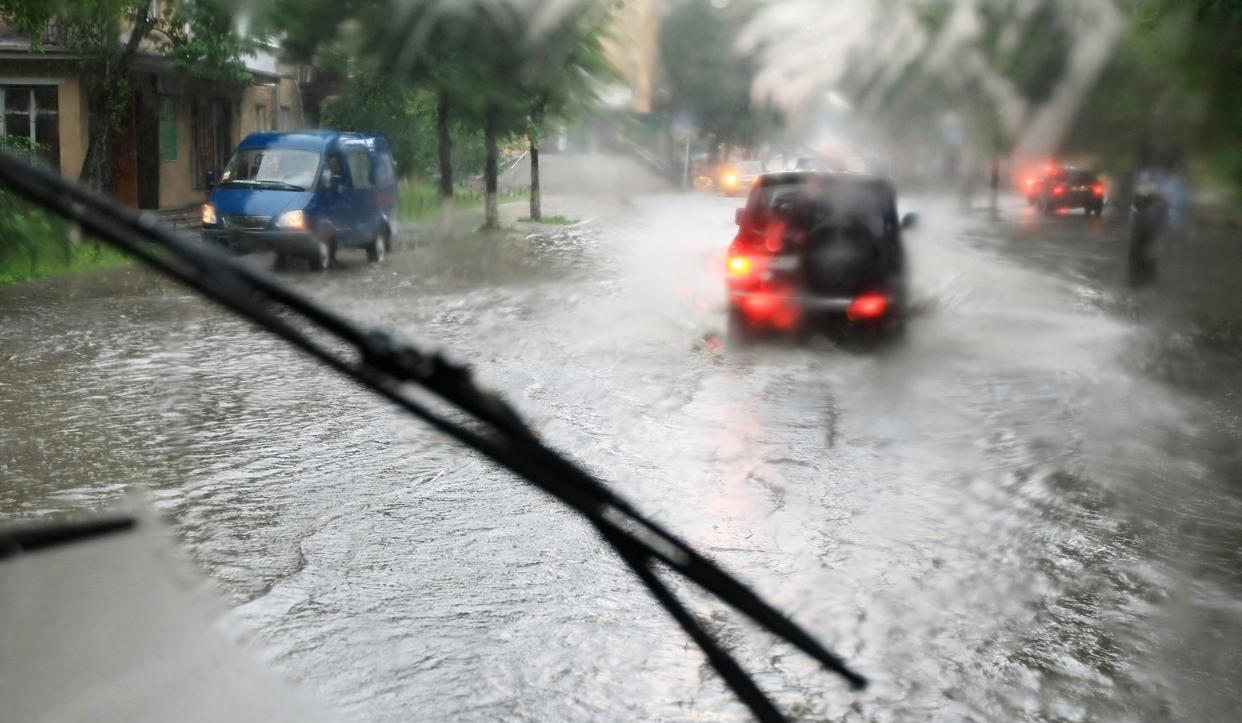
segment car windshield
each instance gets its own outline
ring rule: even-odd
[[[310,188],[314,184],[320,161],[320,153],[308,150],[273,147],[239,149],[232,157],[220,177],[221,184],[254,185],[266,184],[291,187],[304,190]]]
[[[366,721],[778,721],[727,662],[729,655],[776,711],[803,721],[1230,721],[1242,712],[1242,0],[0,0],[0,722],[206,718],[244,687],[262,700],[225,719],[280,718],[282,680],[340,719]],[[159,615],[158,561],[102,538],[40,551],[13,543],[8,531],[135,510],[163,521],[192,568],[173,582],[222,597],[202,635],[252,641],[270,676],[246,675]],[[691,547],[637,545],[617,532],[668,542],[594,494],[558,498],[540,472],[575,469]],[[806,637],[754,616],[677,566],[688,561],[717,564]],[[820,643],[872,684],[862,691],[790,639]],[[103,639],[128,614],[141,636]],[[309,318],[288,308],[298,300],[319,305]]]

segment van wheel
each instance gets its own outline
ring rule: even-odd
[[[377,232],[373,239],[366,247],[366,252],[368,261],[374,263],[382,261],[384,258],[388,247],[387,234],[382,230]]]
[[[322,272],[327,271],[331,263],[331,250],[328,242],[320,240],[316,240],[308,257],[310,270],[316,272]]]

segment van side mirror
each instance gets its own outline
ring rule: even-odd
[[[908,230],[917,227],[919,222],[919,218],[917,213],[910,212],[903,215],[900,223],[902,230]]]
[[[735,209],[735,224],[741,226],[744,218],[745,209],[741,208]]]
[[[216,177],[216,173],[213,171],[205,171],[204,174],[205,185],[208,190],[214,189],[217,184]]]

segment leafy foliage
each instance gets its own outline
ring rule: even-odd
[[[164,10],[157,31],[162,36],[161,47],[173,60],[178,70],[189,76],[243,87],[253,82],[253,75],[246,69],[242,56],[256,48],[255,40],[237,35],[227,7],[214,0],[194,0],[190,2],[169,3]]]
[[[357,73],[344,80],[340,94],[326,102],[323,113],[324,125],[342,130],[380,133],[390,141],[401,175],[426,177],[434,175],[436,158],[436,98],[430,90],[421,89],[402,80],[388,78],[375,73]],[[483,160],[482,142],[473,127],[461,121],[453,122],[454,150],[454,174],[459,177],[476,175],[482,170]]]
[[[428,137],[436,138],[442,180],[481,161],[493,200],[499,147],[521,136],[538,137],[548,120],[574,113],[589,102],[593,78],[604,74],[606,65],[599,39],[608,5],[585,2],[560,3],[550,8],[534,0],[278,0],[267,24],[284,29],[283,44],[291,58],[311,59],[345,77],[340,97],[330,104],[327,120],[336,126],[383,131],[398,146],[408,143],[410,148],[397,151],[415,173],[430,167]],[[441,135],[436,121],[443,118],[448,133]],[[374,98],[385,92],[393,97]]]
[[[688,0],[674,7],[665,21],[659,40],[664,80],[668,91],[667,110],[688,115],[702,132],[713,137],[714,142],[729,145],[753,144],[776,125],[777,115],[753,101],[751,91],[757,63],[753,57],[738,50],[736,40],[751,11],[744,3],[736,3],[723,8],[716,7],[707,0]]]
[[[27,202],[5,188],[0,188],[0,260],[0,284],[22,280],[40,275],[40,270],[50,262],[58,265],[67,264],[73,259],[73,249],[69,241],[68,226],[34,208]],[[0,135],[0,150],[35,159],[39,149],[29,138]]]

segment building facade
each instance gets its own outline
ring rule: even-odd
[[[278,62],[273,49],[260,50],[244,60],[254,82],[246,88],[225,87],[186,75],[153,48],[143,46],[135,60],[130,78],[131,96],[109,160],[115,166],[115,196],[139,208],[168,209],[200,204],[206,196],[205,171],[218,171],[242,137],[256,131],[306,128],[302,83],[306,70]],[[41,159],[75,181],[81,174],[88,144],[89,109],[78,60],[58,44],[54,29],[46,36],[41,51],[32,52],[29,39],[12,29],[0,26],[0,134],[27,138],[38,144]]]
[[[623,78],[626,96],[619,105],[623,105],[638,113],[648,113],[652,111],[659,69],[659,35],[666,9],[666,0],[622,0],[613,11],[611,27],[604,39],[604,50],[610,62]]]

